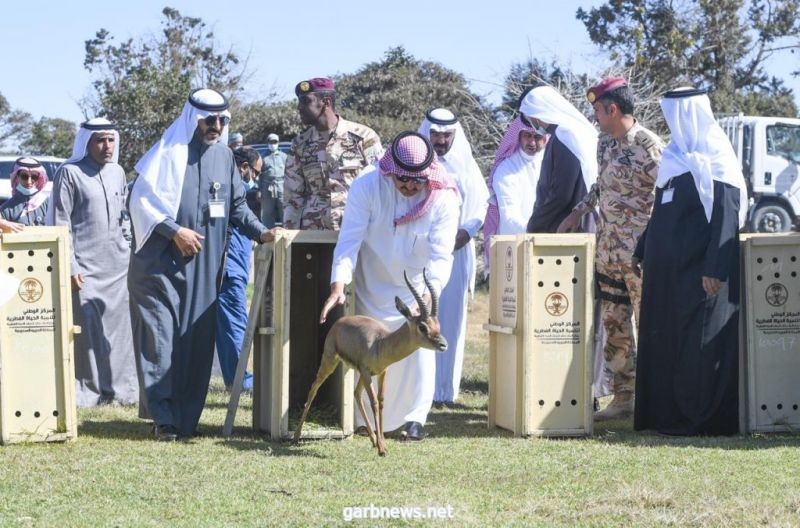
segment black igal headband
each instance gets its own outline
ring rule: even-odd
[[[41,163],[33,158],[25,157],[19,157],[15,162],[15,164],[21,167],[30,168],[36,168],[41,167]],[[33,163],[22,161],[26,159],[30,159],[33,160]]]
[[[194,98],[194,95],[199,91],[204,90],[204,88],[199,88],[191,92],[188,98],[188,102],[194,107],[204,111],[213,112],[220,112],[229,108],[229,100],[221,93],[217,92],[223,100],[223,102],[218,104],[210,104],[202,102]]]
[[[429,140],[419,133],[412,131],[407,131],[398,134],[392,142],[391,149],[391,155],[396,165],[406,171],[415,173],[424,171],[426,169],[432,164],[434,157],[434,150]],[[414,165],[407,163],[400,159],[397,150],[400,140],[410,136],[415,136],[423,140],[427,149],[427,154],[425,158],[420,164]]]
[[[439,108],[431,108],[426,113],[426,119],[430,122],[434,124],[445,126],[453,125],[457,123],[458,121],[457,117],[454,112],[450,113],[454,115],[452,119],[439,119],[432,116],[432,112],[433,112]]]

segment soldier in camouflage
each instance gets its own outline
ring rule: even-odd
[[[334,81],[326,78],[315,78],[300,82],[295,89],[301,121],[309,127],[295,138],[286,164],[284,184],[284,207],[283,226],[288,229],[339,230],[349,188],[359,172],[379,157],[382,152],[381,140],[371,128],[342,118],[335,111]]]
[[[635,339],[631,317],[635,318],[637,330],[641,297],[641,280],[631,262],[637,241],[648,223],[654,200],[654,188],[664,144],[656,134],[642,126],[633,116],[633,95],[623,78],[609,78],[588,90],[587,97],[594,109],[597,122],[603,134],[598,143],[599,178],[585,198],[559,226],[559,232],[577,231],[582,216],[598,207],[599,217],[595,263],[597,284],[601,301],[601,314],[607,337],[604,353],[606,369],[613,378],[614,397],[609,405],[594,416],[596,420],[624,418],[632,414],[635,377]]]

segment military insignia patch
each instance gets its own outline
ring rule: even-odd
[[[306,81],[304,81],[299,84],[299,89],[303,92],[308,92],[310,89],[310,84]]]
[[[587,94],[587,100],[591,103],[593,104],[596,100],[596,96],[594,92],[595,91],[588,91]]]

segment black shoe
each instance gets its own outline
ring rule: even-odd
[[[444,406],[445,405],[443,401],[433,401],[433,407],[437,409],[442,409]]]
[[[427,436],[424,430],[424,427],[421,423],[412,421],[405,424],[400,434],[400,441],[420,441]]]
[[[154,425],[154,436],[157,441],[164,441],[169,442],[176,441],[178,436],[177,428],[170,424],[165,425]]]

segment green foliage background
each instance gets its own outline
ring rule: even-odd
[[[417,128],[427,108],[446,105],[458,114],[478,159],[487,169],[521,91],[532,84],[547,83],[556,87],[579,108],[590,115],[584,96],[586,87],[607,74],[623,74],[630,80],[637,98],[637,117],[650,126],[664,133],[657,99],[660,93],[681,83],[712,87],[712,104],[716,112],[741,112],[754,115],[798,116],[793,92],[779,79],[766,73],[769,59],[794,60],[800,70],[795,53],[800,47],[800,0],[609,0],[599,6],[577,10],[576,16],[585,26],[591,41],[608,54],[610,63],[594,72],[574,72],[548,57],[533,57],[512,65],[503,81],[504,95],[496,108],[472,90],[464,75],[436,62],[419,60],[398,45],[352,73],[331,74],[337,83],[338,109],[344,117],[370,125],[387,142],[400,131]],[[102,27],[85,44],[84,67],[93,74],[92,94],[81,102],[85,117],[104,116],[119,124],[122,140],[121,164],[130,172],[135,162],[160,136],[179,113],[190,90],[203,85],[217,89],[231,98],[234,129],[243,133],[247,143],[262,143],[272,131],[288,141],[301,131],[294,100],[283,100],[273,91],[248,96],[247,83],[250,73],[246,61],[231,46],[221,44],[204,21],[165,6],[159,32],[119,41]],[[11,105],[0,93],[0,143],[15,140],[20,152],[64,155],[71,140],[68,129],[76,124],[46,116],[37,121]]]

